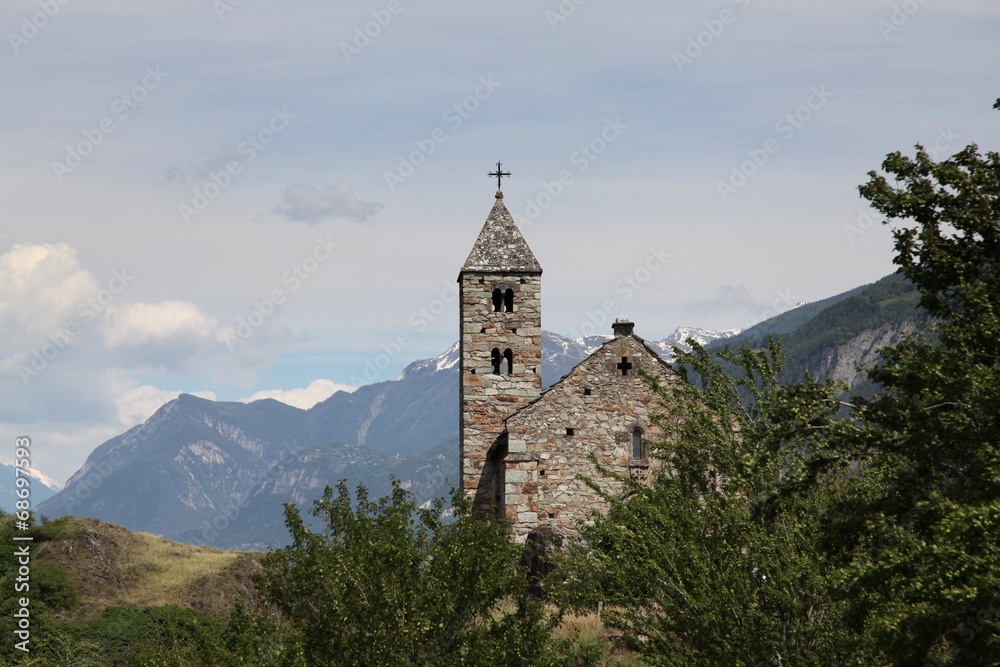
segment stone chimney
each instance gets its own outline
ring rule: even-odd
[[[613,332],[616,337],[628,336],[633,334],[634,324],[626,317],[618,317],[613,324]]]

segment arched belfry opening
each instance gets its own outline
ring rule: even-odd
[[[502,291],[498,287],[492,291],[492,300],[493,312],[502,312],[504,299]]]
[[[499,348],[493,348],[491,355],[491,373],[499,375],[502,371],[502,357]]]
[[[514,293],[513,289],[509,288],[504,293],[503,305],[504,307],[504,312],[510,313],[514,312]]]
[[[508,348],[503,352],[503,357],[505,364],[507,374],[513,374],[513,354],[512,350]]]

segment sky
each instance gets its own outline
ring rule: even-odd
[[[679,327],[742,328],[780,312],[877,280],[893,271],[891,230],[861,200],[856,190],[893,150],[911,154],[918,143],[940,160],[972,142],[996,151],[1000,114],[990,108],[1000,93],[1000,5],[994,0],[764,0],[674,1],[545,0],[493,2],[186,0],[115,3],[93,0],[5,0],[0,11],[0,203],[0,388],[1,461],[12,462],[16,436],[32,437],[32,465],[62,482],[98,444],[141,422],[181,392],[227,401],[272,397],[306,408],[337,390],[394,378],[410,362],[442,353],[459,336],[455,280],[494,201],[496,181],[487,175],[502,160],[504,200],[543,268],[543,328],[569,337],[608,332],[615,316],[629,316],[642,337],[659,341]]]

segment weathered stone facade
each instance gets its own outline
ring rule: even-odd
[[[498,192],[496,202],[459,276],[460,294],[460,449],[462,484],[478,512],[507,520],[517,541],[523,541],[532,530],[544,525],[571,532],[594,511],[605,510],[605,503],[579,476],[589,477],[611,492],[622,492],[622,483],[598,470],[597,464],[620,475],[646,482],[650,476],[644,440],[662,440],[666,436],[648,417],[658,409],[656,397],[639,374],[640,369],[658,378],[662,386],[678,381],[678,377],[632,330],[632,322],[615,322],[615,336],[542,394],[541,389],[541,268],[522,237]]]
[[[459,276],[460,326],[460,448],[462,485],[480,512],[497,512],[502,488],[495,485],[505,453],[502,422],[509,414],[538,397],[541,392],[541,308],[540,279],[542,271],[503,203],[502,194],[498,192],[496,201]]]
[[[588,520],[594,511],[604,511],[606,503],[579,476],[589,477],[611,494],[623,492],[622,483],[612,476],[599,471],[598,465],[621,476],[644,482],[649,480],[650,460],[646,451],[647,441],[661,441],[668,436],[648,418],[651,412],[662,411],[655,396],[639,373],[639,368],[657,378],[663,387],[678,381],[678,376],[638,337],[632,334],[632,323],[616,323],[616,335],[529,405],[511,414],[505,421],[508,440],[504,486],[504,516],[511,522],[514,535],[520,542],[534,528],[547,524],[572,532],[581,520]]]

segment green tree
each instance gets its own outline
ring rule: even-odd
[[[263,561],[267,573],[258,582],[263,600],[276,606],[301,634],[306,664],[339,665],[541,665],[551,626],[543,605],[528,596],[526,572],[519,565],[520,549],[509,540],[501,523],[471,518],[468,504],[461,492],[452,494],[457,521],[442,520],[442,501],[420,509],[397,481],[390,496],[371,501],[364,486],[358,486],[354,503],[344,482],[339,483],[336,495],[329,486],[311,512],[322,521],[322,530],[316,533],[307,526],[294,506],[286,505],[286,522],[293,540],[290,546],[271,553]]]
[[[605,495],[612,509],[582,533],[593,552],[569,559],[563,596],[574,604],[606,601],[605,623],[622,631],[629,646],[652,665],[799,665],[830,664],[846,641],[837,623],[839,607],[830,600],[819,547],[822,528],[818,518],[829,495],[841,492],[836,484],[782,502],[780,507],[764,502],[785,476],[800,471],[814,441],[827,439],[829,430],[848,427],[837,419],[839,385],[809,382],[780,388],[775,379],[782,362],[780,347],[772,341],[770,350],[723,351],[721,361],[744,372],[733,377],[698,344],[692,341],[693,352],[676,351],[680,365],[699,376],[702,389],[687,381],[670,390],[654,385],[668,411],[654,417],[676,434],[669,441],[654,444],[653,453],[666,467],[649,488],[634,484],[627,499]]]
[[[866,476],[879,478],[878,493],[851,497],[841,506],[832,555],[841,561],[840,590],[851,609],[849,619],[870,644],[883,647],[896,665],[952,664],[1000,665],[1000,639],[995,628],[1000,606],[1000,290],[1000,155],[991,151],[982,156],[973,144],[949,158],[935,163],[919,145],[914,159],[893,152],[881,166],[887,176],[873,171],[859,192],[895,226],[895,263],[920,291],[920,304],[934,320],[929,330],[883,352],[884,362],[870,374],[882,389],[872,400],[859,403],[860,433],[830,444],[843,461],[852,461]]]

